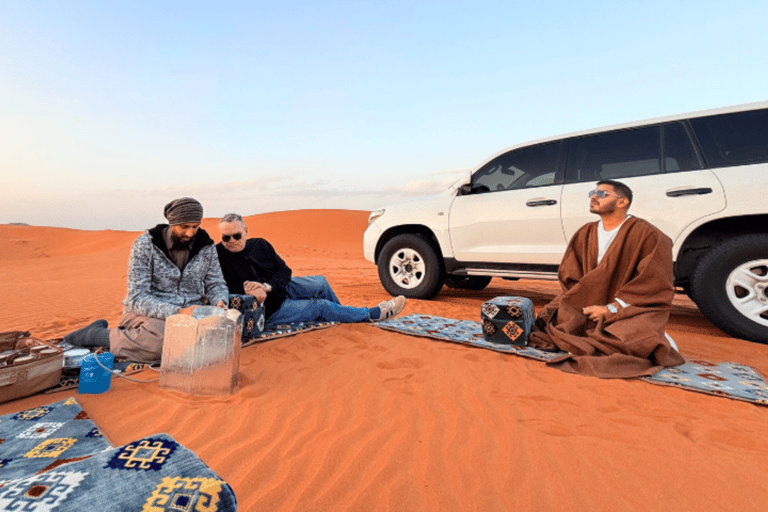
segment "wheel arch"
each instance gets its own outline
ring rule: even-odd
[[[420,235],[434,245],[438,250],[438,255],[442,261],[444,257],[443,248],[433,230],[426,226],[421,224],[405,224],[391,227],[381,234],[377,242],[374,255],[374,262],[378,264],[380,255],[384,246],[393,238],[399,235],[408,234],[413,234]]]
[[[758,214],[756,215],[727,217],[715,219],[698,226],[687,235],[679,248],[675,262],[675,283],[688,291],[690,280],[700,259],[715,246],[725,240],[740,236],[752,234],[765,234],[768,223],[768,214]]]

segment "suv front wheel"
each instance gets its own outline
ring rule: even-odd
[[[704,315],[718,327],[732,336],[757,342],[768,344],[768,235],[745,235],[722,242],[705,255],[697,266],[691,285],[692,297]]]
[[[428,299],[435,297],[442,287],[445,277],[443,262],[431,243],[421,236],[413,234],[402,234],[394,237],[384,245],[378,260],[378,271],[380,279],[385,289],[393,296],[403,295],[409,298]]]

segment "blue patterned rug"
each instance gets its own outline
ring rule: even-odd
[[[165,434],[153,435],[118,448],[112,448],[74,398],[64,401],[0,417],[0,510],[29,511],[102,511],[111,510],[174,511],[236,511],[236,499],[231,487],[192,452]]]
[[[640,379],[655,384],[666,385],[768,406],[768,385],[757,371],[747,366],[729,362],[717,364],[697,361],[688,361],[681,366],[663,369],[651,377],[644,377]],[[546,362],[564,354],[563,352],[548,352],[529,347],[523,347],[497,344],[486,341],[483,337],[481,324],[473,321],[449,319],[430,315],[413,314],[374,324],[376,327],[405,334],[432,338],[505,353],[509,353]]]
[[[65,463],[80,460],[112,447],[74,397],[67,400],[0,417],[0,482],[32,475],[39,472],[47,471]]]
[[[244,338],[242,342],[242,346],[248,346],[260,342],[266,341],[277,338],[296,335],[308,331],[327,328],[338,324],[339,322],[314,321],[312,322],[300,322],[289,324],[266,324],[265,328],[258,336],[254,337]]]

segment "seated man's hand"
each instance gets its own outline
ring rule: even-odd
[[[228,309],[228,305],[223,301],[220,300],[216,305],[216,307],[224,309]]]
[[[184,308],[180,308],[178,312],[178,314],[182,314],[192,316],[194,309],[198,307],[198,306],[194,305],[196,306],[191,306]]]
[[[246,281],[244,284],[244,289],[246,294],[254,296],[259,303],[263,303],[266,299],[267,295],[267,292],[265,288],[261,283]]]
[[[600,320],[604,320],[606,316],[610,314],[610,312],[607,306],[589,306],[582,309],[584,315],[588,317],[595,322],[599,322]]]

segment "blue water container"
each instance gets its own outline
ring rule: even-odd
[[[81,368],[79,381],[78,392],[82,394],[99,394],[109,390],[112,373],[99,366],[96,359],[105,367],[113,369],[114,356],[110,353],[106,352],[99,354],[90,354],[82,359],[80,364]]]

